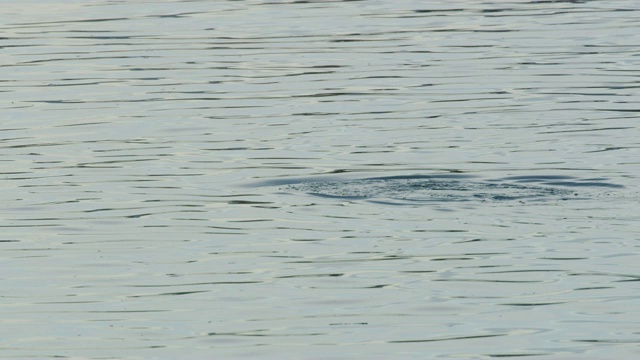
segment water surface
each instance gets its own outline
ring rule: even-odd
[[[0,248],[3,273],[0,277],[0,357],[14,359],[82,358],[87,359],[266,358],[351,359],[425,358],[634,359],[639,355],[638,312],[639,167],[638,152],[640,7],[636,1],[303,1],[32,1],[3,4],[1,18],[0,141]]]

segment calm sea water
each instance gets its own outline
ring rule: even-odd
[[[56,1],[4,1],[0,13],[0,263],[0,357],[15,359],[192,359],[217,358],[330,359],[480,359],[503,358],[552,359],[636,359],[640,354],[640,198],[638,191],[640,143],[640,4],[636,1],[482,1],[478,0],[252,1]]]

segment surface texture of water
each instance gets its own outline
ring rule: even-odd
[[[432,359],[478,359],[522,357],[529,359],[636,359],[640,354],[639,163],[640,77],[640,3],[628,0],[594,1],[266,1],[56,1],[3,1],[0,13],[0,201],[0,290],[0,358],[166,359],[187,358]]]
[[[366,179],[335,181],[303,181],[285,186],[283,190],[299,191],[319,196],[349,199],[367,199],[388,198],[407,201],[411,203],[418,201],[442,202],[461,201],[490,201],[494,202],[516,200],[539,200],[543,201],[554,200],[584,199],[596,195],[570,189],[576,187],[580,188],[587,187],[622,188],[622,186],[605,182],[600,179],[576,179],[566,176],[520,176],[484,181],[469,181],[465,175],[433,175],[429,176],[400,176],[365,178]],[[533,185],[531,183],[540,183],[548,186]],[[627,193],[619,195],[629,197]]]

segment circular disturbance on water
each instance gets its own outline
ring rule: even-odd
[[[306,182],[286,185],[280,189],[287,191],[302,192],[318,196],[351,199],[386,198],[409,201],[499,201],[576,198],[577,192],[571,189],[547,186],[526,185],[503,182],[462,181],[449,178],[403,178],[392,177],[388,178],[379,178],[355,180]]]

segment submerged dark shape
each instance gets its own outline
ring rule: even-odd
[[[468,180],[475,177],[467,175],[453,174],[449,175],[424,175],[377,177],[351,180],[311,181],[304,181],[285,185],[281,189],[287,191],[296,191],[318,196],[347,199],[388,199],[414,202],[431,201],[495,201],[560,199],[579,198],[581,194],[577,192],[575,188],[594,187],[605,187],[612,188],[621,186],[604,182],[605,179],[579,179],[567,176],[522,176],[485,180]]]

